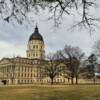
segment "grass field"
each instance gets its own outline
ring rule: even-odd
[[[58,85],[52,86],[48,85],[46,86],[8,86],[0,87],[0,100],[100,100],[100,85],[74,85],[76,86],[70,85],[65,85],[61,86],[63,85],[57,86]]]

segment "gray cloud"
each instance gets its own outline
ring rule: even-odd
[[[26,28],[26,26],[17,25],[17,24],[13,26],[12,24],[4,24],[4,22],[0,23],[0,51],[2,54],[1,53],[0,57],[8,56],[17,55],[25,56],[25,52],[27,47],[27,42],[29,37],[32,33],[34,30],[36,22],[37,24],[38,22],[39,31],[42,35],[44,37],[46,52],[55,52],[57,50],[64,48],[65,43],[66,44],[74,46],[78,46],[88,55],[92,50],[91,51],[92,46],[97,39],[99,39],[100,35],[100,31],[94,32],[95,33],[91,36],[89,32],[85,30],[79,31],[81,30],[72,30],[74,31],[68,30],[69,28],[73,23],[75,21],[73,17],[68,17],[70,16],[65,17],[65,18],[62,23],[62,25],[58,28],[53,27],[53,21],[50,21],[44,20],[48,17],[44,14],[41,14],[41,15],[35,18],[35,23],[33,23]]]

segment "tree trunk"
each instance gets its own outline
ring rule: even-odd
[[[11,83],[13,86],[13,79],[11,79]]]
[[[72,76],[71,79],[71,84],[74,84],[74,81]]]
[[[53,83],[53,78],[51,78],[51,85],[53,85],[54,81]]]
[[[76,76],[76,84],[78,84],[78,76]]]
[[[68,78],[68,84],[70,82],[70,78]]]
[[[95,79],[95,75],[93,78],[93,81],[94,85],[96,80]]]

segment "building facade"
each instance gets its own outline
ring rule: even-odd
[[[45,56],[45,46],[43,38],[39,32],[38,29],[37,25],[33,34],[32,32],[32,34],[29,38],[29,40],[27,46],[26,56],[27,56],[26,58],[20,57],[8,58],[4,58],[0,60],[0,79],[3,81],[5,81],[5,84],[27,84],[42,83],[40,84],[45,83],[50,83],[50,81],[49,77],[45,76],[43,73],[44,70],[42,68],[45,63],[46,63]],[[59,75],[54,79],[54,82],[58,82],[65,83],[67,80],[63,77]]]

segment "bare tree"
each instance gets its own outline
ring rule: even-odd
[[[48,61],[47,62],[44,66],[44,72],[45,76],[49,77],[51,80],[51,84],[55,83],[54,82],[54,78],[61,73],[62,69],[62,66],[60,66],[61,60],[58,60],[56,57],[58,56],[55,54],[49,54],[47,57]]]
[[[84,54],[81,50],[80,48],[76,47],[71,47],[70,45],[66,45],[62,53],[62,55],[65,61],[66,66],[66,70],[67,74],[71,79],[71,84],[74,84],[74,80],[73,82],[74,76],[76,79],[76,84],[78,84],[78,78],[80,70],[80,66],[82,58],[83,58]]]
[[[83,75],[86,76],[88,78],[93,79],[93,83],[95,84],[95,76],[96,70],[96,66],[98,63],[97,62],[97,58],[95,54],[91,54],[85,62],[85,67],[82,68],[84,68],[84,72],[82,73],[86,73]]]
[[[95,7],[99,2],[99,0],[0,0],[0,18],[3,19],[8,22],[14,20],[12,19],[16,19],[18,23],[22,24],[24,20],[25,21],[28,17],[29,13],[31,13],[35,14],[37,12],[41,11],[41,9],[44,10],[49,10],[51,17],[50,15],[49,19],[54,19],[55,24],[58,26],[62,21],[63,16],[67,14],[67,15],[71,15],[70,16],[74,14],[73,11],[74,9],[75,13],[77,13],[80,17],[80,21],[76,24],[72,26],[74,27],[78,25],[81,26],[85,26],[83,27],[88,28],[86,27],[91,28],[95,26],[96,26],[97,23],[96,22],[100,21],[100,19],[94,16],[96,15],[90,10],[93,9],[98,9]]]

